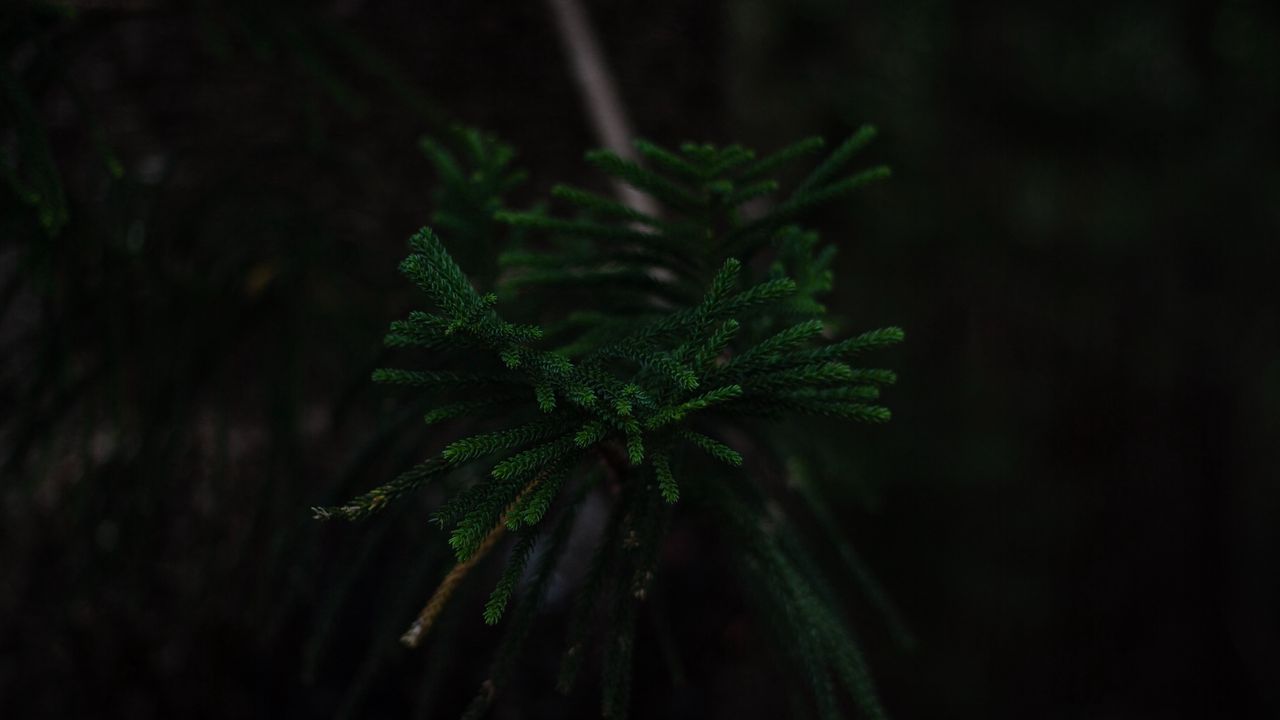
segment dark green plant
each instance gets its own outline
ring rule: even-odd
[[[459,155],[434,142],[425,144],[443,178],[433,221],[448,241],[474,258],[474,281],[463,272],[434,230],[415,233],[400,270],[428,296],[430,307],[391,324],[387,346],[428,350],[419,369],[377,369],[373,380],[429,395],[435,404],[424,420],[433,427],[448,422],[467,430],[437,455],[344,505],[316,509],[316,516],[363,519],[430,482],[456,487],[434,514],[458,561],[402,640],[416,646],[467,572],[508,533],[516,535],[504,570],[481,614],[485,623],[510,623],[486,683],[467,714],[477,716],[489,706],[529,631],[584,496],[602,491],[612,499],[611,515],[571,611],[559,689],[573,687],[598,612],[607,630],[602,662],[603,710],[607,717],[625,716],[638,609],[650,593],[663,540],[681,512],[706,513],[725,531],[752,603],[806,683],[821,717],[838,717],[837,684],[850,694],[861,716],[880,717],[883,713],[857,644],[836,599],[768,486],[772,468],[802,466],[804,448],[788,442],[787,419],[799,414],[883,424],[891,414],[876,401],[895,373],[853,364],[862,354],[902,341],[903,331],[892,326],[837,340],[820,298],[831,289],[833,248],[796,223],[808,213],[890,173],[882,166],[848,174],[847,167],[875,132],[866,126],[831,152],[788,194],[770,177],[785,164],[822,150],[824,142],[813,137],[760,159],[744,147],[685,144],[675,152],[641,140],[634,147],[647,166],[603,150],[587,154],[591,165],[659,200],[664,212],[656,217],[585,189],[560,184],[551,194],[573,213],[503,210],[503,197],[520,179],[508,148],[475,132],[460,132]],[[873,604],[885,607],[882,594],[858,567]]]

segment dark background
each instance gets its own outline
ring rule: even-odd
[[[882,129],[865,160],[892,164],[894,177],[815,222],[842,249],[834,308],[854,328],[903,325],[909,341],[883,360],[901,374],[888,427],[831,428],[829,442],[843,452],[820,479],[833,511],[901,608],[919,641],[914,652],[899,651],[877,618],[854,600],[848,608],[894,718],[1280,718],[1280,510],[1275,443],[1280,434],[1280,329],[1274,301],[1280,264],[1280,11],[1265,2],[972,3],[917,0],[683,3],[616,1],[587,3],[638,133],[661,142],[732,141],[767,150],[814,132],[836,140],[867,120]],[[0,140],[21,187],[43,188],[40,201],[0,192],[0,717],[453,717],[480,683],[495,634],[477,621],[494,569],[460,593],[428,648],[409,654],[395,640],[446,569],[441,534],[423,522],[435,494],[363,525],[319,525],[306,510],[370,488],[439,443],[413,424],[421,408],[369,384],[385,323],[416,304],[413,290],[393,271],[409,234],[428,221],[435,176],[415,141],[456,121],[482,127],[516,145],[532,180],[515,200],[528,204],[558,181],[597,183],[580,158],[595,142],[544,2],[169,3],[86,1],[73,17],[20,1],[0,10],[5,80]],[[748,617],[723,588],[697,586],[698,566],[671,571],[686,600],[664,610],[689,643],[682,683],[642,646],[635,681],[636,717],[769,717],[775,684]],[[493,718],[590,716],[599,706],[590,686],[564,701],[550,686],[561,635],[537,632],[515,683],[500,696]]]

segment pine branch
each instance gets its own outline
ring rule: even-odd
[[[440,401],[423,419],[432,425],[488,419],[485,432],[461,434],[434,458],[339,507],[314,509],[317,517],[364,518],[447,471],[469,482],[434,509],[433,518],[448,534],[456,561],[402,640],[417,646],[472,568],[510,531],[520,532],[481,613],[486,623],[508,625],[487,680],[467,714],[481,714],[492,703],[526,637],[577,508],[591,484],[575,481],[591,456],[609,471],[610,519],[574,601],[558,686],[568,693],[581,667],[593,618],[599,614],[607,626],[601,687],[603,714],[620,719],[628,712],[638,606],[649,596],[674,510],[720,513],[736,542],[734,551],[759,584],[759,607],[774,621],[823,718],[839,716],[838,687],[849,693],[865,715],[882,713],[855,637],[836,611],[836,599],[774,505],[765,500],[761,479],[741,470],[747,453],[752,471],[772,457],[788,457],[785,435],[734,422],[750,416],[781,420],[804,414],[881,424],[891,415],[879,396],[897,377],[889,370],[859,366],[862,356],[902,341],[903,331],[893,326],[832,342],[822,296],[833,288],[833,249],[795,223],[813,210],[887,174],[883,167],[851,172],[848,166],[875,132],[865,128],[836,148],[790,195],[769,174],[822,148],[821,140],[808,139],[762,158],[737,145],[684,144],[677,151],[637,140],[631,158],[610,150],[588,153],[588,163],[665,205],[663,213],[562,184],[552,192],[577,214],[508,210],[501,198],[523,175],[511,167],[512,149],[478,133],[458,130],[451,144],[430,139],[422,144],[442,180],[436,222],[470,247],[493,248],[494,276],[474,282],[458,266],[441,236],[426,228],[415,234],[400,269],[431,305],[392,323],[384,342],[391,348],[426,348],[437,358],[431,369],[378,369],[373,380]],[[786,198],[765,215],[744,220],[738,207],[775,192]],[[568,486],[579,489],[564,513],[551,513]],[[543,543],[538,568],[527,568]],[[711,435],[733,438],[734,449]]]

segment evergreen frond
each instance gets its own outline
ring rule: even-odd
[[[513,547],[501,577],[485,605],[483,616],[484,622],[490,626],[499,622],[520,579],[533,548],[538,539],[538,533],[528,531],[520,536]]]
[[[362,519],[384,508],[390,503],[419,487],[432,477],[448,470],[448,464],[440,459],[434,458],[402,473],[391,481],[349,501],[341,506],[312,508],[314,516],[318,519],[329,519],[335,517],[340,517],[350,520]]]
[[[862,126],[839,146],[803,180],[796,190],[796,194],[802,194],[811,188],[819,186],[849,163],[855,154],[873,140],[878,133],[877,129],[872,125],[867,124]]]
[[[764,180],[742,186],[737,188],[728,193],[725,199],[725,204],[731,207],[737,207],[757,198],[776,192],[781,187],[776,180]]]
[[[739,177],[740,181],[750,181],[756,178],[770,174],[787,163],[820,150],[824,147],[825,143],[821,137],[809,137],[766,156],[756,161],[743,169]]]
[[[656,229],[664,227],[664,223],[658,219],[634,209],[622,203],[570,185],[560,184],[552,187],[552,195],[572,203],[583,210],[605,218],[643,224]]]
[[[459,464],[502,451],[524,446],[551,437],[566,430],[570,425],[570,421],[563,418],[552,418],[533,422],[513,428],[469,437],[455,441],[444,448],[441,455],[452,464]]]
[[[508,514],[507,523],[508,529],[517,529],[522,525],[532,527],[541,521],[567,479],[573,463],[568,461],[558,468],[545,474],[535,487],[514,503]]]
[[[585,483],[561,514],[549,536],[527,589],[520,598],[515,613],[494,656],[488,677],[476,697],[464,712],[464,720],[479,718],[487,711],[499,689],[505,685],[515,660],[528,637],[534,619],[542,604],[557,565],[563,554],[582,501],[591,486]]]
[[[724,444],[712,438],[701,433],[689,430],[678,433],[682,438],[723,463],[733,466],[740,466],[743,461],[741,454]]]
[[[469,717],[488,709],[525,641],[581,500],[590,492],[610,504],[609,519],[572,605],[558,687],[568,693],[581,669],[596,618],[607,625],[601,681],[603,714],[614,719],[628,715],[638,614],[652,589],[674,510],[721,513],[742,567],[751,575],[759,606],[787,646],[788,662],[804,675],[820,717],[838,717],[843,690],[869,718],[882,713],[858,645],[815,566],[769,500],[755,467],[789,455],[785,433],[764,432],[753,418],[784,420],[804,414],[881,424],[891,416],[879,396],[897,377],[889,370],[860,367],[861,356],[902,341],[903,330],[891,326],[833,342],[823,335],[834,328],[819,298],[833,288],[833,249],[798,223],[812,210],[887,174],[883,167],[850,172],[850,163],[875,133],[866,127],[839,146],[789,195],[770,174],[824,146],[813,137],[759,159],[746,147],[688,143],[675,150],[637,140],[639,163],[602,150],[587,154],[589,164],[661,201],[660,218],[576,186],[557,185],[551,193],[574,213],[506,209],[502,196],[521,179],[510,148],[476,132],[458,130],[451,143],[427,139],[421,144],[441,179],[435,222],[447,237],[425,228],[413,235],[401,272],[422,291],[430,306],[392,323],[384,341],[390,348],[421,348],[436,358],[428,369],[377,369],[373,380],[428,395],[441,403],[425,414],[426,423],[482,428],[455,434],[438,456],[341,506],[315,509],[317,517],[364,518],[442,473],[455,470],[464,488],[448,495],[433,514],[457,560],[442,596],[434,597],[407,636],[417,642],[457,583],[509,531],[519,533],[481,615],[486,623],[508,625],[484,687],[468,710]],[[444,242],[457,234],[456,248],[489,248],[490,274],[466,275]],[[600,473],[608,493],[580,480],[584,471]],[[753,458],[751,473],[743,473],[744,452]],[[712,436],[732,438],[736,449]]]
[[[501,480],[524,477],[533,474],[550,463],[565,456],[575,448],[575,434],[565,435],[554,441],[524,451],[499,463],[492,469],[491,474],[494,478]]]
[[[680,184],[644,168],[609,151],[598,150],[587,153],[586,157],[587,161],[601,170],[651,195],[660,201],[682,211],[696,211],[705,205],[705,201]]]
[[[680,177],[686,181],[697,182],[705,178],[706,171],[702,168],[672,152],[653,143],[642,139],[638,139],[632,144],[640,154],[659,168],[664,171]]]
[[[669,503],[673,503],[679,500],[679,487],[670,467],[669,457],[666,451],[655,451],[653,455],[653,464],[660,491],[664,500]]]

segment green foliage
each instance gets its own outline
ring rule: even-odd
[[[514,591],[539,535],[532,532],[523,533],[514,546],[502,575],[485,606],[484,617],[486,624],[493,625],[499,622]]]
[[[889,409],[877,404],[881,387],[895,382],[893,372],[851,366],[861,354],[902,341],[902,330],[890,326],[834,342],[820,297],[832,288],[832,247],[819,247],[817,235],[793,224],[800,216],[888,173],[884,167],[848,172],[852,158],[875,134],[867,126],[838,147],[785,197],[769,173],[823,147],[813,138],[760,159],[745,148],[687,144],[675,151],[641,140],[634,145],[645,165],[603,150],[586,154],[589,164],[661,201],[663,215],[654,217],[581,187],[556,185],[552,197],[573,209],[567,218],[545,208],[521,211],[506,208],[504,198],[523,175],[508,168],[514,153],[478,132],[457,131],[466,152],[456,155],[434,140],[422,144],[441,176],[435,225],[455,247],[492,249],[501,269],[489,277],[468,277],[435,230],[424,228],[412,237],[400,271],[425,294],[429,307],[391,325],[388,347],[424,349],[452,364],[449,369],[379,369],[373,379],[424,393],[438,403],[426,422],[499,427],[455,439],[417,469],[341,506],[316,510],[318,517],[364,518],[432,479],[481,462],[484,473],[434,512],[461,564],[475,562],[503,530],[520,530],[505,568],[482,613],[486,624],[499,623],[512,600],[535,608],[544,583],[531,582],[521,597],[521,578],[557,497],[576,486],[574,508],[588,487],[580,471],[603,467],[607,486],[615,490],[614,508],[572,613],[559,686],[568,692],[583,661],[593,616],[599,613],[609,628],[603,661],[603,710],[608,717],[626,716],[637,618],[654,578],[660,548],[676,508],[686,502],[726,516],[752,586],[809,679],[822,716],[836,715],[833,676],[869,717],[880,709],[857,646],[800,542],[769,509],[756,469],[789,451],[751,417],[779,419],[802,413],[878,424],[889,420]],[[473,711],[487,707],[510,659],[503,659]],[[557,560],[543,556],[540,578]],[[553,534],[566,533],[564,512]]]

